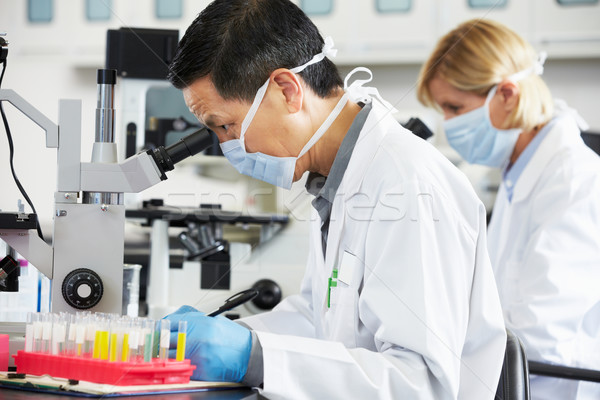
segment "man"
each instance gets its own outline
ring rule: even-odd
[[[168,317],[174,327],[180,319],[188,320],[188,356],[197,367],[194,379],[240,381],[253,386],[263,386],[266,397],[321,398],[493,399],[505,349],[505,328],[486,248],[484,208],[475,195],[468,181],[434,148],[401,127],[390,115],[390,106],[378,96],[376,89],[361,86],[370,80],[356,81],[344,90],[335,65],[326,57],[334,54],[330,40],[324,41],[309,18],[289,0],[218,0],[210,4],[187,29],[171,67],[170,79],[183,93],[190,110],[218,136],[224,154],[241,173],[287,188],[309,171],[307,189],[315,196],[308,266],[300,294],[286,298],[274,311],[243,319],[240,325],[221,317],[210,318],[186,306]]]

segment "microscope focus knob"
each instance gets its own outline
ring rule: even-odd
[[[101,300],[103,293],[103,284],[99,275],[95,272],[86,268],[80,268],[72,271],[66,276],[62,284],[62,293],[65,300],[69,305],[77,309],[88,309],[94,307]]]

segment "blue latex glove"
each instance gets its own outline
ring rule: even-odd
[[[175,359],[176,354],[177,338],[179,321],[183,320],[187,321],[187,332],[185,357],[189,359],[197,367],[192,376],[193,380],[241,382],[246,373],[252,346],[252,335],[248,329],[222,316],[209,317],[189,306],[183,306],[179,309],[166,317],[171,323],[171,330],[169,358]]]

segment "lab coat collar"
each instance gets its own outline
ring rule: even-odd
[[[335,266],[337,257],[344,223],[345,205],[350,198],[357,193],[363,180],[369,165],[373,159],[382,141],[389,129],[391,124],[397,123],[385,108],[377,101],[373,100],[373,107],[366,120],[355,146],[353,153],[336,194],[332,209],[329,232],[325,256],[325,264],[331,268]]]
[[[575,120],[569,114],[557,117],[558,119],[552,128],[542,142],[528,164],[523,171],[518,181],[516,182],[511,203],[517,203],[526,200],[531,192],[536,183],[547,166],[556,155],[567,148],[573,146],[577,141],[581,141],[580,132],[579,128]]]
[[[375,155],[383,139],[393,123],[397,123],[386,108],[376,100],[374,99],[372,103],[372,108],[365,122],[355,146],[354,152],[348,164],[346,172],[338,189],[338,193],[345,202],[358,191],[368,167]]]

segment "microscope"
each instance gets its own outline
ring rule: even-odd
[[[46,132],[46,148],[57,148],[58,177],[54,198],[53,235],[52,244],[48,244],[36,233],[37,217],[36,213],[12,212],[0,212],[0,238],[25,258],[47,277],[51,279],[51,312],[86,310],[97,312],[121,313],[122,305],[124,239],[125,212],[124,193],[137,193],[167,179],[166,173],[174,168],[175,164],[206,149],[214,143],[211,132],[205,126],[168,147],[162,146],[136,154],[119,163],[114,133],[115,115],[114,102],[115,70],[99,69],[97,75],[98,88],[95,135],[91,162],[81,162],[81,100],[59,100],[59,125],[50,120],[14,91],[9,89],[0,89],[0,101],[9,102]]]

